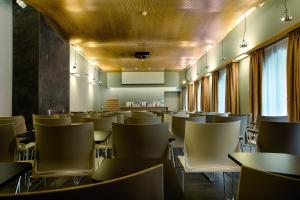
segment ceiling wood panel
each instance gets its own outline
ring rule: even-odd
[[[137,70],[183,70],[195,60],[201,56],[206,46],[211,43],[220,41],[234,26],[238,17],[242,15],[243,11],[259,4],[263,0],[41,0],[26,0],[26,3],[34,7],[51,19],[71,44],[80,46],[86,56],[97,61],[103,71]],[[150,57],[143,62],[134,56],[135,51],[150,51]],[[147,17],[141,14],[142,11],[147,11]]]

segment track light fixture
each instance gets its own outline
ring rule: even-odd
[[[285,10],[283,16],[281,18],[282,23],[283,22],[288,21],[292,21],[293,17],[291,16],[289,11],[287,7],[287,0],[284,0],[284,4]]]
[[[244,11],[244,30],[242,43],[240,44],[240,48],[246,48],[248,46],[248,42],[246,41],[245,40],[246,29],[247,23],[246,18],[246,14]]]
[[[20,7],[24,9],[27,5],[26,4],[23,0],[16,0],[16,2]]]

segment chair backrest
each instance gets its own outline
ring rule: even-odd
[[[168,124],[166,123],[145,125],[133,125],[119,124],[113,123],[113,130],[112,134],[113,140],[113,153],[116,158],[166,158],[168,151]]]
[[[93,118],[85,118],[85,122],[93,122],[94,126],[94,130],[99,131],[106,131],[111,132],[112,130],[112,122],[117,123],[117,117],[115,116],[111,117],[107,117]]]
[[[205,112],[206,119],[206,123],[216,123],[216,118],[221,117],[228,117],[229,113],[223,113],[211,112],[207,112],[206,114]]]
[[[20,199],[25,200],[56,199],[58,200],[71,199],[77,199],[81,200],[92,199],[123,199],[138,200],[142,199],[147,200],[164,200],[163,168],[162,164],[160,164],[149,168],[126,176],[98,183],[84,185],[60,189],[39,191],[35,192],[27,192],[16,194],[0,194],[0,199],[3,200],[7,199],[18,200]]]
[[[0,117],[0,124],[14,124],[15,126],[15,131],[16,135],[22,134],[27,132],[27,128],[26,126],[25,119],[21,114],[20,116],[4,117]]]
[[[169,114],[164,114],[164,119],[163,120],[164,122],[169,124],[169,131],[171,134],[172,130],[172,119],[173,115]]]
[[[63,125],[71,125],[71,117],[66,117],[62,118],[35,118],[34,123],[34,124],[51,125],[58,125],[56,126]]]
[[[215,119],[215,123],[225,123],[229,122],[240,121],[240,136],[242,136],[244,140],[244,142],[247,137],[246,138],[246,134],[248,123],[248,116],[244,115],[246,116],[237,116],[239,115],[231,116],[233,115],[226,117],[217,116]]]
[[[292,154],[300,156],[300,123],[286,122],[279,122],[261,121],[260,124],[260,128],[259,130],[257,142],[259,151],[262,152],[281,153],[285,153]]]
[[[206,116],[192,117],[183,117],[173,116],[172,119],[172,132],[175,137],[176,135],[176,139],[184,140],[185,132],[185,127],[186,121],[201,122],[205,122],[206,120]]]
[[[128,117],[125,122],[125,124],[158,124],[162,123],[161,117],[160,116],[158,117]]]
[[[16,161],[16,157],[17,143],[15,135],[15,125],[13,124],[0,124],[0,162],[14,162]]]
[[[260,122],[263,121],[279,122],[288,122],[289,120],[288,116],[266,116],[258,115],[256,121],[256,126],[255,124],[256,129],[260,130],[259,129],[260,127]]]
[[[241,115],[235,114],[230,114],[227,116],[231,117],[235,117],[238,116],[236,117],[243,116],[247,116],[247,126],[250,127],[250,123],[252,120],[252,113],[247,113],[249,114],[239,114]]]
[[[225,123],[203,123],[186,121],[186,125],[184,145],[185,151],[185,157],[187,162],[187,166],[191,167],[199,165],[203,165],[216,164],[224,166],[228,165],[232,166],[233,162],[228,158],[228,153],[236,152],[239,147],[240,121],[231,122]]]
[[[152,112],[142,111],[132,111],[131,117],[154,117],[157,115],[153,113]]]
[[[33,176],[39,177],[40,176],[79,176],[90,175],[94,170],[94,160],[95,156],[94,145],[94,132],[92,123],[84,123],[84,124],[57,126],[52,126],[35,124],[34,126],[36,131],[36,157],[34,161]]]
[[[300,179],[293,178],[272,173],[260,171],[256,169],[250,168],[242,165],[237,195],[237,200],[242,200],[265,199],[300,199]]]
[[[86,119],[85,121],[85,118],[89,118],[92,116],[89,114],[83,113],[85,114],[75,114],[71,116],[71,122],[74,123],[85,123]]]

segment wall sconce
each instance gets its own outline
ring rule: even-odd
[[[244,11],[244,30],[242,43],[240,44],[240,48],[246,48],[247,47],[249,43],[246,41],[245,41],[246,27],[247,24],[246,19],[246,15]]]
[[[287,7],[287,0],[284,0],[284,4],[285,10],[283,16],[281,17],[281,21],[284,22],[288,21],[292,21],[293,17],[291,16],[289,11]]]
[[[75,62],[74,65],[72,69],[71,75],[75,76],[76,77],[80,77],[80,74],[78,73],[79,69],[79,66],[77,64],[77,55],[76,57],[77,53],[78,52],[74,51],[75,53],[74,58]]]
[[[182,82],[182,84],[186,84],[186,80],[184,79]]]

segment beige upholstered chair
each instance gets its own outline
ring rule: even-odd
[[[158,117],[128,117],[125,122],[125,124],[158,124],[162,123],[161,117],[160,116]]]
[[[257,143],[258,151],[263,152],[279,153],[283,153],[292,154],[300,156],[300,123],[286,122],[279,122],[261,121],[260,124],[260,130],[259,128]]]
[[[71,113],[67,113],[63,114],[58,114],[59,118],[71,117],[73,114]]]
[[[93,173],[95,165],[94,158],[95,160],[94,142],[93,123],[84,123],[84,124],[57,126],[52,126],[35,124],[34,126],[36,131],[36,157],[34,161],[33,172],[33,177],[46,177],[69,176],[87,176]]]
[[[27,133],[27,129],[25,121],[25,119],[21,114],[20,116],[4,117],[0,117],[0,124],[14,124],[16,136],[22,134]],[[19,138],[17,138],[17,143],[19,160],[28,160],[29,158],[29,152],[30,150],[32,154],[33,153],[32,150],[34,149],[35,145],[34,141],[27,144],[21,143]]]
[[[168,154],[168,124],[166,123],[145,125],[128,125],[113,123],[113,153],[116,158],[167,158]]]
[[[17,151],[17,141],[16,141],[14,124],[0,124],[0,162],[14,162],[16,161]]]
[[[259,199],[263,200],[268,199],[300,199],[300,180],[298,179],[267,172],[260,171],[256,169],[253,169],[242,165],[237,196],[237,200],[248,200]]]
[[[150,168],[122,177],[98,183],[83,185],[79,186],[60,189],[39,191],[35,192],[28,192],[17,194],[0,194],[0,200],[4,200],[8,199],[15,200],[29,200],[52,199],[60,200],[69,199],[76,199],[80,200],[95,199],[112,199],[149,200],[164,200],[163,168],[162,164]]]
[[[243,148],[247,143],[247,132],[248,120],[248,116],[242,116],[234,115],[236,116],[221,117],[219,116],[215,117],[215,123],[225,123],[229,122],[240,121],[240,134],[241,148],[243,152]]]
[[[104,133],[102,132],[110,133],[111,135],[112,131],[112,123],[115,122],[116,124],[117,120],[117,117],[115,116],[113,116],[111,117],[90,118],[85,118],[85,122],[93,122],[94,130],[94,136],[96,144],[97,156],[98,158],[100,154],[99,150],[104,149],[106,158],[108,154],[108,149],[111,149],[111,145],[112,141],[111,142],[111,137],[107,138],[107,140],[103,142],[98,142],[98,138]]]
[[[255,123],[254,123],[252,127],[247,130],[248,143],[249,143],[251,148],[255,150],[254,151],[256,150],[257,139],[257,135],[259,131],[260,127],[261,120],[262,121],[279,122],[287,122],[289,121],[288,116],[264,116],[258,115]]]
[[[184,187],[184,173],[197,173],[202,172],[206,173],[223,172],[238,172],[240,167],[228,158],[228,153],[236,152],[239,148],[240,121],[225,123],[203,123],[186,121],[184,147],[185,149],[184,156],[177,156],[183,168],[183,189]]]
[[[58,114],[48,115],[40,115],[32,114],[33,124],[37,123],[36,122],[35,120],[38,118],[44,118],[45,119],[46,118],[51,119],[55,119],[56,117],[56,119],[60,117]]]
[[[65,117],[63,118],[35,118],[35,124],[50,125],[58,125],[56,126],[63,125],[71,125],[71,117]]]
[[[183,117],[173,116],[172,119],[172,132],[174,137],[176,138],[175,143],[175,148],[183,148],[184,144],[185,129],[185,125],[186,121],[203,122],[205,122],[206,118],[206,116],[194,117]]]
[[[75,114],[71,116],[71,122],[74,123],[84,123],[86,121],[85,118],[91,118],[91,115],[86,113],[75,113],[77,114],[73,113]]]

